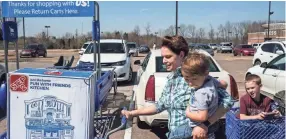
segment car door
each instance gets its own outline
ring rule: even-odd
[[[278,75],[283,71],[283,67],[282,66],[284,66],[284,70],[285,70],[285,54],[283,59],[283,56],[284,55],[281,55],[272,60],[263,71],[262,76],[262,90],[263,92],[272,96],[275,95],[276,91],[276,87],[278,89],[277,87],[281,87],[281,85],[276,85],[281,83],[277,82],[280,80],[284,80],[284,84],[283,84],[285,87],[285,76],[284,74],[284,79],[280,78],[282,79],[277,80]],[[284,65],[283,65],[283,61],[284,59]]]
[[[269,62],[274,58],[275,58],[273,51],[275,46],[275,43],[266,43],[268,44],[263,44],[265,45],[261,46],[261,50],[263,51],[259,51],[259,58],[261,61],[261,63],[266,62],[268,63]]]
[[[284,55],[278,57],[278,60],[274,63],[273,64],[274,66],[273,67],[280,71],[278,75],[277,73],[277,76],[275,84],[275,91],[276,93],[280,92],[284,90],[285,92],[285,77],[286,79],[285,73],[286,75],[285,68],[285,63],[286,57],[285,59],[285,54],[282,54]],[[274,76],[276,76],[275,74]]]
[[[40,56],[44,55],[44,50],[43,45],[39,44],[41,45],[38,45],[38,51],[39,55],[42,55]]]

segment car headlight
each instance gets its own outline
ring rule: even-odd
[[[126,60],[122,61],[120,61],[113,64],[111,65],[114,66],[122,66],[126,64]]]

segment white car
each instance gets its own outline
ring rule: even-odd
[[[79,52],[79,55],[82,55],[88,46],[88,45],[92,43],[92,41],[91,41],[84,43],[81,48]]]
[[[250,74],[255,74],[261,77],[262,83],[261,93],[273,99],[277,98],[278,96],[278,99],[282,100],[283,104],[282,104],[284,108],[285,106],[285,78],[286,74],[285,69],[285,53],[281,55],[280,55],[269,62],[270,63],[265,62],[260,65],[257,65],[248,69],[248,70],[246,73],[245,77],[249,75]],[[280,102],[282,101],[277,101]]]
[[[126,46],[126,42],[125,40],[117,39],[104,39],[100,40],[100,54],[102,71],[111,70],[111,68],[115,68],[115,71],[117,75],[117,81],[126,81],[131,82],[133,77],[132,78],[133,74],[130,61],[130,55]],[[77,64],[77,66],[79,66],[90,63],[94,63],[93,44],[94,43],[90,43],[85,51],[80,58]]]
[[[284,54],[286,51],[285,44],[286,42],[278,41],[268,41],[270,42],[265,42],[260,45],[257,49],[252,62],[254,66],[256,65],[260,65],[262,63],[267,62],[267,63],[269,62],[279,55]]]
[[[226,42],[222,42],[218,48],[217,49],[217,53],[220,53],[218,52],[223,53],[228,53],[226,52],[232,53],[232,43]]]
[[[145,58],[141,64],[141,60],[137,60],[133,63],[136,65],[141,65],[137,73],[137,82],[138,84],[135,90],[136,106],[137,109],[147,106],[154,105],[156,101],[158,101],[161,95],[163,89],[167,81],[167,77],[171,72],[166,71],[166,67],[163,63],[163,58],[160,50],[152,50]],[[210,57],[210,75],[217,78],[224,80],[228,83],[227,91],[232,93],[231,94],[234,98],[238,99],[238,90],[236,82],[232,76],[227,72],[220,67],[219,65],[213,58],[210,54],[203,50],[196,50],[199,52],[203,53],[209,57]],[[149,116],[139,116],[140,121],[146,122],[149,126],[163,126],[166,124],[168,117],[167,111],[163,111],[163,112],[155,115]],[[234,105],[239,106],[238,102]]]
[[[129,53],[133,55],[131,56],[137,57],[139,54],[139,48],[136,42],[127,42],[127,46],[129,50]]]

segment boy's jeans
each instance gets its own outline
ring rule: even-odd
[[[192,139],[192,130],[194,129],[187,124],[186,124],[184,125],[183,125],[174,130],[169,132],[168,137],[168,139]],[[214,133],[218,128],[219,124],[218,123],[214,123],[216,124],[211,125],[208,130],[209,131],[208,134],[208,139],[215,139],[215,135]]]

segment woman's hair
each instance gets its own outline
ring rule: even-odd
[[[166,36],[162,39],[162,43],[161,47],[163,47],[163,46],[168,48],[173,52],[178,55],[179,55],[182,50],[184,53],[184,57],[188,55],[189,49],[187,41],[181,36]]]

